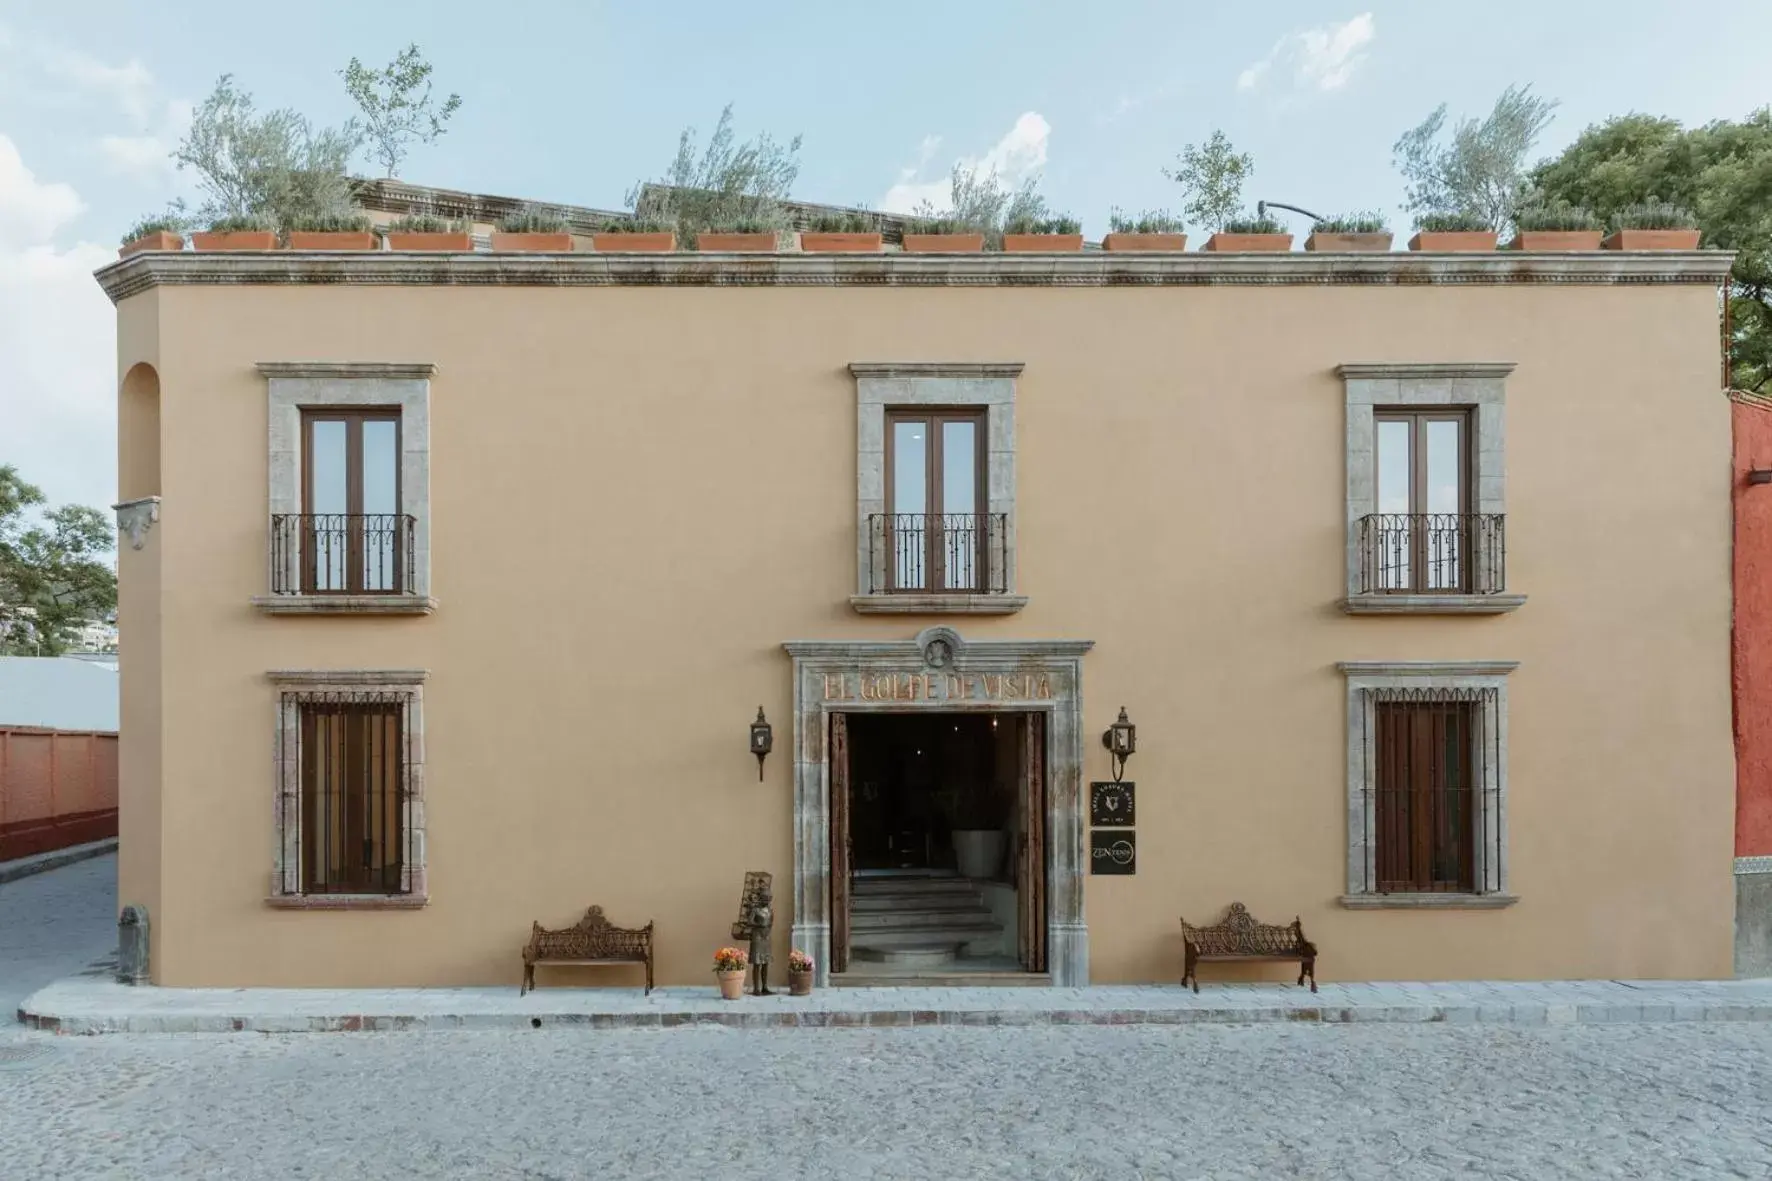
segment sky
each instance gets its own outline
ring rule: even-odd
[[[90,273],[113,259],[121,230],[194,186],[168,159],[194,109],[226,72],[264,108],[294,107],[318,124],[340,123],[354,113],[337,73],[353,55],[379,66],[413,40],[464,104],[441,141],[415,150],[401,172],[412,183],[615,209],[635,182],[660,175],[686,126],[708,131],[730,101],[739,135],[804,136],[796,198],[906,210],[925,196],[940,204],[956,161],[995,167],[1012,182],[1035,176],[1053,208],[1079,216],[1091,237],[1105,230],[1109,211],[1178,207],[1179,192],[1163,173],[1182,148],[1220,129],[1256,162],[1246,197],[1293,203],[1323,214],[1381,208],[1407,233],[1390,146],[1443,101],[1453,119],[1484,114],[1508,84],[1527,84],[1561,104],[1540,148],[1550,155],[1604,117],[1639,110],[1694,123],[1742,116],[1772,99],[1762,55],[1772,40],[1772,0],[1487,0],[1265,0],[1260,4],[1096,0],[1086,5],[900,0],[890,5],[759,1],[742,7],[686,0],[667,6],[613,3],[308,0],[294,8],[241,6],[236,0],[0,0],[0,463],[14,463],[56,503],[110,504],[116,487],[114,313]]]

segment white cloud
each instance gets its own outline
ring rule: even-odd
[[[147,122],[154,89],[154,77],[139,61],[132,59],[120,66],[113,66],[85,53],[39,42],[30,47],[32,55],[47,75],[71,84],[80,91],[105,97],[115,102],[124,115],[137,125]]]
[[[1346,21],[1288,33],[1278,41],[1265,57],[1240,71],[1236,84],[1239,91],[1252,91],[1262,86],[1277,67],[1289,72],[1295,89],[1328,92],[1342,88],[1366,60],[1369,47],[1377,36],[1374,15],[1366,11]]]
[[[984,173],[995,172],[1006,185],[1014,186],[1042,171],[1046,163],[1051,127],[1047,120],[1036,111],[1022,113],[1008,132],[982,155],[963,157],[956,162]],[[879,208],[887,212],[910,213],[925,200],[938,209],[948,205],[951,190],[949,173],[945,171],[939,177],[921,179],[941,142],[939,137],[928,136],[922,142],[917,163],[902,170],[899,179],[880,200]]]

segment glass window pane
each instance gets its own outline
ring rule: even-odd
[[[348,511],[347,439],[349,423],[336,420],[314,420],[310,423],[308,464],[309,468],[308,510],[312,515],[304,539],[308,548],[306,564],[315,591],[345,590],[348,561],[348,533],[343,515]]]
[[[1412,423],[1406,420],[1381,420],[1376,423],[1377,439],[1377,511],[1381,513],[1407,513],[1411,511],[1411,463]]]
[[[912,513],[921,514],[928,512],[927,496],[928,448],[929,423],[925,421],[898,421],[893,423],[893,502],[889,510],[896,514]]]
[[[973,421],[947,421],[942,424],[942,569],[944,590],[974,590],[978,583],[979,525],[977,487],[977,423]]]
[[[1424,511],[1431,513],[1457,513],[1461,511],[1461,487],[1463,470],[1462,421],[1448,419],[1425,422],[1426,441],[1425,445],[1427,501]]]
[[[362,486],[362,589],[369,592],[397,590],[399,531],[397,422],[390,420],[368,420],[361,424]]]

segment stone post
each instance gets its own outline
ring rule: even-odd
[[[138,905],[130,905],[123,908],[118,921],[118,965],[117,978],[120,983],[134,985],[147,984],[150,979],[149,917],[146,908]]]

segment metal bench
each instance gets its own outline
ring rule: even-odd
[[[534,974],[537,964],[581,966],[641,963],[645,964],[645,990],[648,995],[653,985],[653,922],[636,929],[616,927],[608,922],[600,906],[592,906],[578,923],[569,928],[554,930],[545,929],[537,922],[532,924],[532,935],[522,954],[524,973],[520,996],[535,988]]]
[[[1223,919],[1214,926],[1194,927],[1181,918],[1185,955],[1182,983],[1184,987],[1191,983],[1194,993],[1198,993],[1197,965],[1203,961],[1275,961],[1300,963],[1300,972],[1297,983],[1303,985],[1308,975],[1312,993],[1318,991],[1314,971],[1317,947],[1305,938],[1298,917],[1289,926],[1257,923],[1241,902],[1233,902]]]

